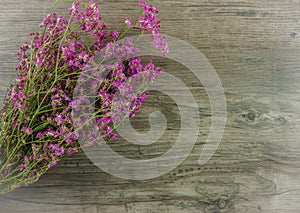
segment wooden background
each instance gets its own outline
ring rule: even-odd
[[[190,88],[197,100],[201,117],[201,132],[196,145],[186,160],[174,170],[156,179],[145,181],[133,181],[116,178],[100,170],[82,154],[76,155],[54,167],[36,183],[26,188],[21,188],[0,197],[0,212],[80,212],[91,213],[102,212],[267,212],[300,212],[300,83],[300,1],[294,0],[163,0],[152,2],[161,10],[162,32],[168,35],[177,37],[190,43],[204,53],[216,70],[224,87],[227,103],[228,118],[223,139],[217,151],[207,164],[200,167],[197,162],[207,136],[210,123],[210,107],[206,92],[199,81],[194,78],[191,72],[175,62],[164,60],[159,61],[166,71],[174,74],[182,79]],[[49,9],[52,1],[40,0],[0,0],[0,94],[2,99],[6,87],[16,65],[16,54],[18,47],[29,38],[28,34],[33,31]],[[178,132],[180,125],[178,110],[169,97],[154,91],[142,110],[131,123],[142,131],[148,129],[148,113],[158,109],[165,113],[168,120],[168,128],[161,140],[151,146],[137,147],[120,140],[112,145],[120,154],[133,158],[148,158],[158,156],[170,148]],[[137,0],[107,0],[100,1],[102,13],[110,26],[120,27],[123,17],[135,14]],[[69,4],[60,4],[58,11],[65,11]]]

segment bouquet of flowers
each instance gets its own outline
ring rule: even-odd
[[[124,18],[124,28],[120,31],[108,30],[99,13],[99,5],[92,0],[87,3],[78,0],[69,7],[67,19],[51,11],[43,20],[38,31],[31,33],[31,41],[23,43],[18,54],[17,76],[15,81],[8,89],[0,114],[0,194],[8,192],[18,187],[37,181],[40,176],[62,159],[81,151],[84,146],[92,146],[95,138],[90,137],[86,144],[77,142],[83,135],[73,126],[81,126],[89,120],[83,115],[79,115],[80,119],[73,119],[72,113],[79,110],[80,104],[91,105],[95,116],[96,126],[91,130],[106,141],[117,138],[115,130],[111,123],[116,120],[121,121],[124,117],[117,116],[113,108],[113,100],[119,90],[126,95],[132,88],[128,79],[136,74],[143,73],[147,80],[154,81],[162,70],[149,59],[145,64],[141,57],[128,58],[132,54],[140,51],[131,39],[127,39],[122,43],[117,45],[118,41],[124,39],[130,30],[143,34],[150,34],[155,48],[163,55],[169,51],[163,35],[159,35],[160,21],[156,15],[159,11],[154,7],[144,2],[138,2],[143,11],[137,21],[129,18]],[[148,94],[141,91],[138,95],[128,95],[126,103],[122,102],[114,108],[125,113],[127,117],[133,116],[139,111],[142,102],[146,100]],[[89,83],[85,90],[92,90],[95,95],[93,103],[83,90],[75,91],[79,81],[82,84]],[[90,65],[96,56],[100,56],[100,61],[97,67]],[[112,58],[116,59],[111,63],[102,63]],[[92,78],[97,81],[86,81]],[[124,61],[124,53],[127,59]]]

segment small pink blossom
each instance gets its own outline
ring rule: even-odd
[[[32,135],[33,131],[31,128],[26,127],[22,127],[21,131],[23,131],[25,135],[30,136],[28,135]]]
[[[124,21],[127,26],[130,27],[132,23],[132,20],[131,19],[126,17],[125,19],[124,17]]]

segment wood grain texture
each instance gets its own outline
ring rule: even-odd
[[[206,92],[201,83],[184,67],[174,62],[166,60],[159,60],[160,64],[169,72],[182,79],[189,87],[198,102],[201,119],[201,133],[193,150],[184,162],[171,172],[155,179],[146,181],[135,181],[120,179],[103,172],[91,163],[84,154],[79,154],[61,162],[40,179],[37,183],[25,188],[21,188],[0,197],[0,212],[84,212],[88,213],[105,212],[263,212],[300,212],[300,115],[299,111],[300,103],[300,1],[294,0],[209,0],[162,0],[152,2],[161,10],[162,32],[168,35],[177,37],[190,43],[204,53],[216,70],[224,87],[226,97],[228,117],[223,139],[217,151],[207,164],[200,167],[197,162],[209,131],[210,119],[210,106]],[[25,41],[52,5],[47,0],[0,0],[0,97],[3,98],[8,81],[14,72],[18,47]],[[180,116],[175,103],[167,96],[154,91],[139,114],[132,122],[135,127],[141,131],[149,130],[148,115],[152,110],[162,110],[168,119],[168,128],[163,137],[156,143],[150,146],[138,147],[120,140],[112,144],[113,149],[125,156],[133,158],[150,158],[160,155],[170,148],[180,129]],[[110,26],[120,27],[123,17],[135,14],[137,0],[119,1],[100,1],[102,13]],[[57,11],[64,11],[68,4],[61,4]]]

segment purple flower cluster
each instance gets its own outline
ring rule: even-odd
[[[138,19],[138,23],[135,26],[143,30],[145,30],[154,34],[158,34],[158,29],[159,29],[161,25],[160,21],[155,14],[159,13],[159,9],[158,11],[154,6],[150,5],[145,2],[139,2],[139,6],[141,6],[142,7],[144,11],[144,15],[139,17]]]
[[[17,108],[21,110],[25,110],[23,109],[27,108],[27,105],[25,105],[26,97],[26,95],[18,88],[13,85],[11,85],[11,89],[8,94],[9,99],[8,97],[6,100],[7,102],[11,101],[13,105],[13,107]]]
[[[82,5],[80,0],[76,0],[68,10],[69,14],[68,20],[54,12],[46,16],[40,26],[40,32],[31,32],[31,42],[25,42],[20,48],[18,55],[19,64],[16,68],[18,75],[15,83],[10,86],[3,107],[0,112],[0,150],[3,155],[5,150],[13,150],[5,162],[2,162],[0,170],[1,177],[0,184],[7,176],[14,180],[10,190],[18,186],[36,181],[38,177],[65,157],[81,151],[83,144],[78,143],[79,138],[88,137],[87,145],[92,145],[100,135],[105,141],[118,138],[111,124],[115,121],[121,121],[126,117],[134,116],[140,109],[148,94],[143,92],[144,87],[136,85],[145,85],[145,82],[154,82],[162,68],[158,67],[150,60],[145,64],[140,57],[135,57],[125,60],[139,51],[134,45],[134,41],[127,39],[121,44],[115,44],[120,38],[120,32],[107,30],[106,25],[99,13],[99,5],[92,0],[86,4]],[[165,37],[159,34],[160,22],[156,15],[159,11],[154,7],[144,2],[138,3],[143,9],[143,15],[134,22],[129,18],[124,19],[127,26],[150,34],[156,47],[160,50],[162,55],[167,53],[168,49]],[[96,126],[87,131],[88,135],[81,135],[73,126],[83,126],[90,121],[86,115],[74,120],[72,113],[81,111],[83,106],[87,113],[89,110],[96,111]],[[89,63],[96,55],[100,55],[104,61],[114,59],[115,63],[105,65],[88,73]],[[74,90],[79,81],[88,82],[86,88],[79,91]],[[18,170],[22,175],[11,178]],[[84,94],[95,94],[92,99]],[[89,40],[84,39],[83,34],[88,35]],[[80,95],[75,97],[74,94]]]
[[[139,6],[140,6],[144,9],[143,16],[138,17],[138,23],[134,26],[140,29],[140,30],[152,33],[153,42],[155,46],[161,50],[161,55],[164,56],[169,51],[167,42],[165,40],[165,36],[161,35],[158,30],[161,26],[161,22],[160,20],[155,14],[159,13],[159,10],[154,7],[155,6],[150,5],[145,2],[139,2]]]
[[[140,3],[139,1],[139,6],[143,8],[143,15],[138,18],[137,22],[133,25],[134,22],[129,18],[128,17],[124,18],[124,23],[130,28],[139,29],[140,31],[150,33],[154,43],[155,47],[159,49],[161,53],[160,56],[165,56],[168,52],[169,51],[167,42],[166,41],[166,37],[162,35],[159,33],[159,29],[161,26],[161,22],[157,15],[159,12],[159,10],[153,6],[143,1],[141,1]]]
[[[89,131],[90,127],[87,122],[88,118],[83,116],[80,120],[76,120],[76,125],[81,128],[86,125],[85,131],[81,131],[81,137],[85,139],[85,141],[93,141],[91,144],[95,141],[100,142],[118,138],[118,136],[109,124],[116,121],[120,122],[126,118],[134,116],[140,109],[142,103],[146,100],[148,93],[143,92],[148,83],[154,81],[162,70],[162,68],[155,66],[152,60],[148,60],[147,65],[142,65],[142,59],[139,57],[134,57],[125,62],[119,61],[114,64],[108,65],[112,70],[106,75],[104,81],[102,76],[88,70],[87,74],[82,76],[90,76],[93,78],[85,78],[79,79],[81,85],[80,90],[76,94],[77,98],[70,102],[69,106],[73,108],[77,112],[81,112],[77,115],[88,114],[94,111],[93,102],[87,98],[87,95],[94,97],[96,95],[96,100],[95,108],[100,109],[96,118],[96,123],[92,125],[94,131]],[[93,84],[99,85],[99,88],[96,92],[91,90],[90,85],[95,85]],[[95,132],[101,133],[96,135]],[[122,48],[126,48],[122,44]]]

